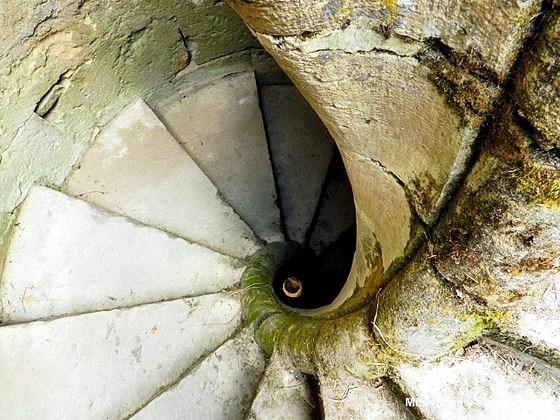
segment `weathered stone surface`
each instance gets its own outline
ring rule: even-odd
[[[62,154],[60,150],[65,142],[63,134],[51,124],[35,114],[32,114],[19,131],[9,146],[2,154],[0,161],[0,189],[2,198],[0,202],[0,213],[6,213],[11,211],[22,202],[32,185],[38,181],[54,184],[60,184],[67,174],[69,166],[73,163],[73,159]]]
[[[255,251],[256,240],[250,230],[229,205],[220,198],[216,188],[191,158],[185,153],[165,127],[145,104],[138,100],[131,104],[103,129],[93,146],[85,153],[76,169],[66,180],[64,189],[70,194],[110,210],[175,234],[197,243],[236,257],[246,257]]]
[[[243,0],[229,0],[228,2],[237,13],[242,16],[251,29],[257,32],[280,36],[297,35],[314,32],[324,29],[335,28],[345,23],[350,16],[373,15],[382,16],[388,19],[391,11],[394,7],[384,5],[385,2],[378,0],[360,0],[350,3],[331,0],[309,1],[292,1],[280,2],[273,0],[260,0],[247,2]],[[366,4],[370,7],[364,9]]]
[[[519,357],[516,353],[493,348],[487,345],[466,348],[465,353],[446,357],[439,362],[423,363],[418,366],[404,365],[398,369],[399,381],[410,398],[409,404],[415,406],[425,417],[436,419],[465,418],[479,419],[500,418],[517,418],[548,419],[560,416],[560,408],[558,372],[551,372],[547,369]]]
[[[305,376],[296,370],[287,366],[279,354],[274,352],[269,361],[267,368],[256,395],[247,418],[250,419],[261,419],[263,420],[284,418],[289,419],[312,419],[314,410],[316,412],[314,397],[311,392],[307,383]]]
[[[380,278],[373,282],[366,280],[380,275],[403,254],[411,236],[414,212],[430,227],[437,221],[468,167],[473,145],[481,127],[501,94],[502,86],[541,6],[541,1],[518,2],[513,0],[484,2],[451,0],[443,3],[427,0],[419,2],[289,2],[281,7],[268,0],[259,0],[248,3],[233,0],[229,2],[245,20],[264,47],[273,55],[323,120],[344,154],[354,153],[371,164],[352,169],[352,160],[346,162],[357,205],[358,235],[356,258],[348,281],[336,302],[340,303],[354,293],[358,284],[380,285]],[[361,237],[366,232],[374,238],[366,248],[371,251],[379,243],[384,271],[376,273],[378,265],[361,256]],[[380,170],[395,183],[388,200],[372,177],[371,165],[378,165]],[[358,190],[365,182],[369,187]]]
[[[148,227],[137,224],[128,219],[107,213],[82,201],[43,187],[33,187],[21,209],[6,258],[0,291],[1,322],[12,323],[124,307],[188,296],[214,293],[233,286],[239,281],[241,269],[239,261]]]
[[[394,31],[398,34],[420,40],[429,39],[436,39],[456,52],[465,53],[474,64],[486,67],[496,74],[500,80],[504,80],[513,63],[533,20],[540,11],[541,0],[522,1],[512,0],[493,0],[481,2],[476,0],[449,0],[442,2],[435,0],[421,0],[413,3],[404,2],[396,6],[395,24]]]
[[[475,0],[448,0],[444,2],[432,0],[425,0],[414,2],[379,1],[358,0],[351,2],[341,2],[333,0],[284,2],[280,4],[272,0],[261,0],[246,2],[239,0],[229,0],[231,5],[255,32],[278,37],[298,36],[302,38],[331,37],[333,33],[342,32],[354,23],[358,23],[367,30],[385,34],[392,33],[419,41],[436,40],[460,53],[466,53],[475,64],[488,68],[503,80],[512,64],[531,23],[540,10],[541,2],[537,0],[520,2],[515,0],[479,2]],[[330,42],[329,49],[336,48],[336,43]],[[360,35],[352,37],[359,42]]]
[[[181,145],[197,163],[228,202],[261,239],[270,242],[283,239],[280,230],[280,214],[276,203],[277,199],[265,132],[259,106],[254,75],[250,73],[226,77],[196,91],[189,93],[159,109],[160,118]]]
[[[152,304],[124,310],[116,310],[64,318],[52,321],[14,325],[0,328],[0,363],[2,367],[0,386],[0,409],[3,416],[14,419],[33,418],[125,418],[137,410],[163,388],[178,380],[180,376],[200,358],[212,351],[237,329],[241,321],[240,302],[235,295],[211,295],[203,297]]]
[[[303,243],[314,215],[333,151],[334,143],[320,120],[294,87],[290,85],[280,85],[276,86],[266,86],[261,90],[263,111],[267,127],[271,157],[275,174],[286,233],[289,239]]]
[[[482,318],[468,312],[472,304],[467,297],[463,297],[445,284],[430,265],[430,254],[425,247],[416,257],[414,261],[398,274],[379,296],[379,300],[371,309],[371,320],[374,334],[386,353],[399,360],[406,359],[432,360],[470,342],[478,337],[485,326]]]
[[[375,342],[371,333],[372,327],[365,307],[353,313],[330,320],[323,321],[319,332],[314,342],[314,348],[312,353],[316,374],[322,382],[328,382],[327,389],[337,392],[339,391],[337,383],[360,382],[360,379],[367,381],[380,377],[386,373],[387,366],[376,357],[381,354],[377,351]]]
[[[512,311],[511,318],[507,320],[501,328],[512,331],[518,336],[523,337],[529,341],[533,346],[543,348],[545,351],[550,350],[560,354],[560,323],[558,319],[560,312],[560,276],[555,276],[542,284],[542,289],[537,292],[531,299],[528,299]]]
[[[349,179],[353,187],[358,224],[358,237],[365,241],[366,237],[362,233],[362,223],[367,225],[374,234],[381,247],[384,268],[386,271],[394,260],[403,255],[405,248],[409,241],[414,221],[405,192],[395,176],[390,173],[378,162],[361,154],[349,151],[343,148],[341,152],[348,173]],[[366,243],[363,250],[372,248],[373,243]]]
[[[342,420],[348,419],[379,420],[399,420],[403,419],[410,420],[414,418],[381,379],[368,381],[355,378],[349,378],[345,380],[325,379],[319,376],[322,405],[325,419]]]
[[[247,410],[252,396],[265,369],[265,362],[264,355],[253,338],[254,328],[248,327],[205,359],[176,384],[158,396],[132,418],[137,419],[151,419],[164,417],[168,419],[184,419],[187,412],[189,417],[194,418],[230,419],[242,419]]]
[[[530,300],[532,295],[538,296],[558,275],[560,264],[560,180],[557,169],[542,163],[540,156],[529,147],[529,138],[514,122],[507,108],[501,121],[490,133],[484,145],[482,153],[449,212],[434,233],[433,258],[440,273],[465,292],[475,295],[491,307],[505,309],[515,304],[526,297]]]
[[[536,130],[540,135],[534,138],[543,149],[560,148],[560,74],[558,66],[558,58],[560,54],[560,12],[550,16],[544,25],[544,29],[536,43],[524,56],[523,63],[515,82],[516,87],[515,92],[516,103],[520,106],[519,112]]]

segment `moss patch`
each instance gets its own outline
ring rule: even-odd
[[[530,203],[540,204],[549,207],[556,207],[560,206],[560,176],[557,169],[546,167],[536,167],[525,161],[520,171],[520,175],[518,179],[517,191],[522,193]]]

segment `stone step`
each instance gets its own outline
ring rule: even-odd
[[[313,415],[316,410],[314,399],[305,377],[302,373],[287,366],[278,353],[274,353],[271,358],[254,400],[249,414],[248,419],[260,420],[277,419],[311,419],[315,417]]]
[[[280,216],[276,201],[276,191],[256,88],[254,73],[244,73],[223,78],[195,92],[191,92],[172,102],[158,110],[158,114],[169,130],[215,185],[223,196],[257,234],[262,239],[268,242],[283,240],[280,230]]]
[[[404,402],[399,400],[386,383],[380,378],[370,381],[348,376],[343,372],[339,372],[339,376],[335,377],[327,375],[319,369],[319,381],[321,402],[325,419],[342,420],[350,419],[377,420],[411,420],[415,418],[410,411],[406,409]]]
[[[551,269],[549,277],[546,272],[541,278],[544,285],[540,293],[536,294],[535,298],[528,299],[516,308],[512,313],[513,321],[509,327],[517,336],[525,337],[528,340],[536,347],[546,348],[551,349],[557,353],[560,353],[560,324],[559,320],[560,308],[560,278],[553,278],[558,276],[556,270]]]
[[[315,222],[309,235],[309,246],[318,255],[329,245],[335,241],[345,231],[355,222],[355,213],[352,189],[341,158],[338,154],[335,154],[331,162],[321,198],[316,211]]]
[[[8,419],[105,419],[126,418],[145,404],[158,392],[178,379],[183,372],[215,349],[237,330],[241,321],[241,306],[237,295],[219,294],[146,305],[129,309],[108,311],[63,318],[47,322],[42,321],[1,327],[0,335],[0,417]]]
[[[124,215],[232,256],[244,258],[256,251],[256,240],[251,231],[228,204],[220,198],[215,187],[202,171],[177,143],[161,122],[141,100],[137,100],[120,113],[115,119],[102,129],[93,146],[83,155],[77,168],[66,180],[64,190],[70,194],[119,214]]]
[[[173,386],[158,396],[132,418],[136,420],[165,418],[166,419],[219,419],[230,420],[243,419],[265,367],[265,357],[259,346],[254,339],[254,327],[248,327],[204,360],[194,369]]]
[[[263,110],[269,138],[269,147],[279,193],[282,213],[286,232],[289,239],[302,243],[313,218],[323,184],[333,152],[334,142],[321,121],[293,85],[273,85],[263,87],[261,93]]]
[[[475,419],[544,419],[560,418],[560,375],[555,370],[529,359],[521,353],[496,347],[485,343],[474,345],[465,349],[464,353],[445,357],[439,362],[424,362],[417,366],[403,365],[398,368],[399,382],[408,396],[407,405],[416,407],[425,418],[436,419],[464,418]]]
[[[130,306],[182,297],[214,293],[237,285],[242,271],[240,261],[136,222],[107,212],[85,202],[47,188],[35,186],[30,192],[21,209],[6,257],[0,290],[1,320],[6,324]]]

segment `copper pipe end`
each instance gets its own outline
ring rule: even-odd
[[[299,297],[302,292],[303,286],[300,280],[295,277],[290,277],[283,281],[282,288],[284,293],[287,297],[294,298]]]

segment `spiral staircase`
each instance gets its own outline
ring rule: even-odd
[[[0,293],[0,419],[197,419],[412,418],[551,419],[560,417],[560,374],[556,365],[493,339],[479,337],[452,353],[433,360],[391,349],[404,357],[401,364],[371,356],[377,352],[372,336],[384,341],[376,322],[376,303],[341,314],[324,310],[344,285],[326,275],[310,288],[314,294],[332,293],[315,307],[291,307],[275,293],[272,283],[281,265],[291,262],[302,246],[320,257],[337,248],[330,265],[347,265],[355,248],[341,240],[355,222],[352,193],[334,144],[292,85],[257,87],[252,72],[225,77],[190,93],[170,98],[167,104],[153,110],[139,98],[103,127],[59,190],[34,185],[20,208],[4,260]],[[516,332],[542,346],[559,349],[557,278],[543,295],[538,307],[522,308]],[[530,314],[537,310],[551,319],[543,329],[530,322]],[[384,375],[371,373],[382,363]],[[349,275],[346,267],[332,278]]]

